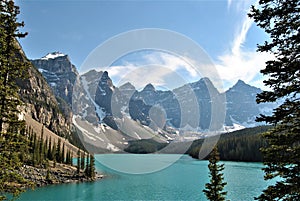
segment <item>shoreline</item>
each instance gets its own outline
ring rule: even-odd
[[[81,170],[79,176],[77,173],[77,168],[73,166],[68,165],[59,163],[57,163],[54,168],[53,164],[47,168],[39,167],[34,167],[29,165],[25,165],[17,172],[21,175],[28,181],[33,183],[33,188],[37,187],[41,187],[56,184],[78,183],[83,182],[91,182],[103,179],[104,175],[96,172],[95,178],[89,178],[84,175],[84,171]],[[31,186],[29,186],[24,186],[24,188],[27,188]]]

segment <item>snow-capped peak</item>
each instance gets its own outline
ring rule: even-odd
[[[55,59],[55,58],[65,56],[65,54],[58,52],[51,52],[53,53],[49,53],[45,56],[41,58],[42,60]]]

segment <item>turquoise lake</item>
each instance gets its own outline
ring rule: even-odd
[[[209,181],[208,174],[208,161],[201,161],[193,159],[186,155],[181,156],[177,155],[165,155],[151,154],[143,155],[121,154],[109,154],[105,155],[96,155],[96,170],[106,175],[104,179],[94,182],[78,183],[55,185],[39,188],[33,191],[28,191],[22,194],[18,200],[28,200],[32,201],[37,200],[80,200],[84,201],[99,200],[186,200],[197,201],[206,200],[205,196],[202,192],[206,183]],[[225,190],[228,191],[227,198],[233,201],[241,201],[254,200],[254,197],[259,195],[264,188],[270,184],[263,179],[264,172],[260,169],[264,166],[260,163],[236,162],[221,162],[225,164],[224,176],[227,183]],[[148,173],[155,169],[152,173],[140,174],[129,174],[123,172],[129,172],[133,169],[132,173],[144,170]],[[112,170],[102,164],[109,164],[109,166],[120,171]],[[176,162],[172,162],[175,157],[179,158]],[[116,164],[110,163],[112,160]]]

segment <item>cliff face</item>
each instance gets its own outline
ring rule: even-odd
[[[61,136],[66,137],[70,135],[71,123],[71,115],[65,115],[60,109],[59,104],[53,93],[52,89],[50,87],[39,71],[31,64],[28,70],[28,79],[19,81],[17,83],[20,88],[19,94],[22,100],[25,104],[25,112],[29,114],[34,119],[43,124],[52,131],[56,133]]]
[[[56,97],[63,99],[70,107],[72,104],[72,97],[73,87],[77,77],[78,73],[75,66],[71,62],[68,56],[58,52],[54,52],[48,54],[40,59],[36,59],[31,61],[34,66],[41,72],[52,89]]]

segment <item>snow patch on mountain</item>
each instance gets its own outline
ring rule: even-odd
[[[97,126],[95,126],[85,121],[82,121],[80,116],[76,115],[73,115],[72,121],[75,126],[80,130],[83,135],[83,140],[84,144],[91,144],[97,147],[103,148],[110,151],[115,152],[120,151],[120,149],[114,145],[107,139],[103,125]]]
[[[85,91],[88,97],[88,98],[92,103],[95,107],[95,110],[97,115],[100,120],[101,123],[104,118],[105,118],[106,114],[103,109],[104,108],[102,108],[95,102],[91,96],[91,95],[88,89],[88,85],[89,83],[87,82],[85,77],[83,76],[82,75],[81,80],[82,84]]]
[[[120,151],[120,149],[112,144],[110,143],[108,143],[106,148],[111,151],[115,152]]]
[[[45,60],[54,59],[58,57],[62,57],[67,55],[64,54],[59,52],[52,52],[54,53],[49,53],[40,59]]]
[[[235,131],[244,129],[246,127],[235,123],[233,123],[233,126],[224,126],[224,132],[226,132],[226,133]]]
[[[256,127],[256,126],[260,125],[259,123],[255,122],[256,116],[248,117],[247,121],[245,122],[240,122],[236,120],[231,116],[230,117],[231,121],[233,122],[233,126],[237,125],[236,126],[236,127],[239,131],[240,129],[238,129],[240,126],[244,128],[241,128],[241,129],[246,128]],[[239,126],[237,126],[238,124]]]
[[[135,131],[134,133],[137,138],[137,139],[141,140],[142,139]]]
[[[78,124],[76,120],[79,116],[75,115],[73,115],[72,120],[73,124],[85,135],[85,137],[89,138],[91,140],[96,141],[96,140],[93,134],[92,134],[87,130]]]

